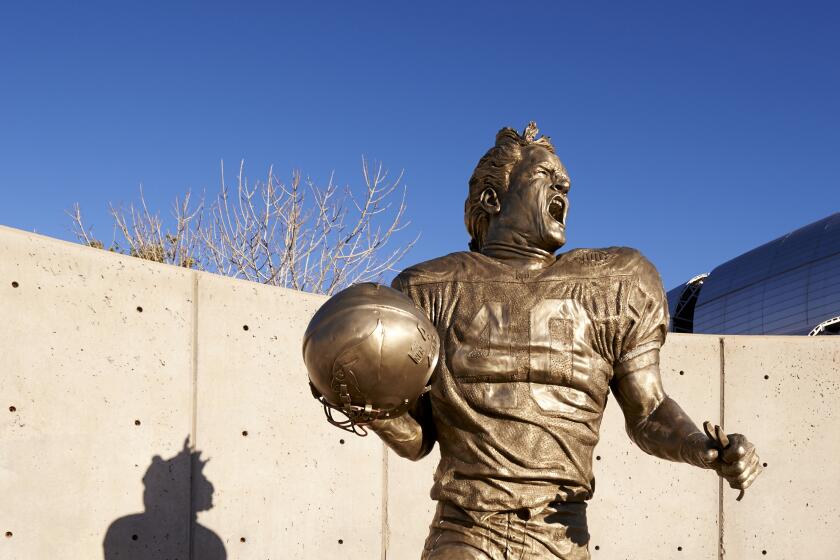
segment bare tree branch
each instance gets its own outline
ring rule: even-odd
[[[149,210],[141,185],[138,207],[132,205],[126,210],[109,205],[109,211],[116,231],[110,249],[154,261],[203,270],[262,283],[318,293],[331,294],[353,283],[364,281],[381,281],[384,274],[392,270],[414,245],[418,237],[393,247],[396,234],[410,224],[405,218],[406,194],[402,171],[392,180],[380,162],[371,164],[362,157],[363,187],[356,192],[349,187],[339,188],[332,173],[324,187],[294,171],[288,184],[282,183],[270,167],[264,181],[249,182],[245,174],[244,159],[240,164],[234,189],[225,182],[224,161],[220,166],[221,178],[219,191],[208,206],[201,198],[194,206],[190,191],[172,205],[172,227],[167,227],[158,214]],[[69,213],[74,234],[79,241],[90,246],[105,248],[84,223],[77,203]]]

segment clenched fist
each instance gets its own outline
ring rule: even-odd
[[[729,483],[730,487],[743,491],[750,486],[763,469],[753,444],[743,434],[725,434],[718,425],[713,427],[707,422],[703,425],[707,434],[703,438],[701,433],[691,438],[692,458],[689,462],[705,468],[713,469]]]
[[[687,447],[686,461],[703,468],[712,469],[728,482],[731,487],[741,491],[740,500],[743,493],[753,482],[763,469],[755,451],[755,446],[744,436],[740,434],[724,434],[719,425],[712,428],[711,423],[707,422],[702,426],[706,431],[706,435],[697,433],[690,435]]]

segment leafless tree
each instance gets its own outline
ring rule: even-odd
[[[222,164],[220,190],[209,205],[202,199],[193,207],[189,192],[173,206],[174,225],[168,230],[159,215],[149,210],[141,189],[139,207],[132,205],[127,210],[109,205],[109,211],[114,223],[114,239],[108,249],[155,261],[215,272],[229,276],[316,293],[331,294],[355,282],[378,281],[400,261],[416,242],[417,237],[396,246],[394,235],[410,223],[405,219],[406,204],[402,173],[391,179],[381,163],[370,164],[362,159],[364,187],[355,192],[349,187],[339,188],[332,175],[324,187],[294,172],[288,185],[280,181],[271,168],[264,181],[249,182],[244,173],[244,161],[240,164],[235,186],[228,186]],[[85,225],[77,203],[70,213],[76,238],[89,246],[105,248]]]
[[[159,215],[149,211],[141,186],[139,208],[131,204],[127,210],[109,204],[109,213],[113,220],[114,236],[108,250],[125,253],[148,260],[192,268],[200,265],[196,257],[201,251],[199,234],[203,215],[203,203],[194,208],[190,207],[191,195],[188,191],[182,200],[176,199],[173,209],[175,224],[173,229],[166,229]],[[95,237],[92,231],[84,226],[80,207],[77,202],[69,214],[72,220],[74,233],[79,241],[96,248],[104,248],[103,242]]]

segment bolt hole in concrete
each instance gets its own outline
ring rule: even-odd
[[[143,307],[141,306],[137,306],[136,309],[136,311],[142,313],[143,311]]]
[[[340,439],[339,442],[339,443],[343,445],[344,443],[345,445],[345,441],[344,439]]]
[[[7,531],[5,534],[5,535],[7,538],[11,538],[13,535],[14,534],[10,531]]]
[[[769,464],[765,462],[761,465],[766,468],[768,465]]]
[[[764,375],[764,379],[766,380],[769,379],[769,375]]]
[[[343,539],[338,539],[338,544],[343,544]]]
[[[241,541],[242,543],[246,542],[246,538],[245,537],[241,537],[240,539],[240,543]]]
[[[243,325],[243,327],[242,327],[244,331],[248,331],[249,330],[249,326],[247,325]]]
[[[599,545],[595,545],[595,550],[600,550],[600,546]]]
[[[132,540],[134,541],[138,540],[138,536],[137,534],[133,534],[131,537]]]
[[[10,412],[14,412],[16,411],[16,407],[13,405],[8,407]]]
[[[19,283],[17,281],[13,281],[12,280],[11,285],[13,288],[17,288],[19,287]]]
[[[596,460],[600,461],[601,460],[601,456],[599,455],[600,456],[596,456]]]
[[[677,549],[678,551],[682,551],[682,547],[680,546],[678,546]]]
[[[767,553],[767,551],[766,550],[762,550],[762,555],[766,555]]]
[[[243,437],[247,437],[248,436],[248,432],[247,430],[243,430],[241,433]]]
[[[684,370],[680,370],[679,372],[679,376],[680,374],[681,376],[685,374]]]
[[[134,421],[134,425],[136,426],[140,426],[141,425],[141,421],[138,419]]]

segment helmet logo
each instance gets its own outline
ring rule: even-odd
[[[420,364],[424,358],[428,359],[430,365],[432,362],[431,354],[433,345],[427,345],[426,343],[430,340],[431,336],[423,326],[418,323],[417,328],[422,338],[422,342],[416,340],[412,342],[408,355],[416,364]]]
[[[342,401],[349,405],[349,389],[358,395],[362,395],[351,367],[364,358],[363,346],[374,347],[378,350],[375,355],[381,355],[381,349],[384,342],[385,332],[381,320],[377,320],[376,326],[370,334],[365,337],[358,343],[347,348],[338,355],[334,363],[331,388],[342,396]]]

